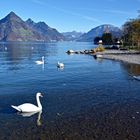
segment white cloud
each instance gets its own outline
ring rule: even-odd
[[[117,0],[106,0],[110,2],[115,2]]]
[[[41,5],[45,5],[45,3],[40,0],[31,0],[33,3]]]
[[[102,10],[105,12],[117,14],[129,15],[133,15],[133,12],[129,12],[118,10]]]
[[[98,19],[93,17],[87,16],[81,16],[81,18],[91,21],[99,23],[103,23]]]
[[[65,9],[59,8],[53,5],[51,5],[48,3],[43,3],[42,1],[38,0],[30,0],[33,2],[37,4],[38,4],[49,7],[63,13],[74,16],[84,19],[89,21],[93,21],[98,23],[102,23],[101,22],[100,20],[90,16],[80,14],[76,12],[72,12]]]
[[[126,11],[118,10],[104,9],[100,10],[101,9],[96,9],[82,8],[78,8],[75,10],[80,10],[92,12],[105,13],[116,14],[120,14],[125,15],[134,16],[136,11],[128,11],[130,12]]]

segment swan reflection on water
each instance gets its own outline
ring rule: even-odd
[[[57,71],[64,71],[64,67],[57,67]]]
[[[45,63],[44,62],[41,66],[42,70],[43,72],[45,68]]]
[[[42,66],[42,71],[44,71],[44,67],[45,68],[43,63]]]
[[[38,111],[40,112],[28,112],[30,113],[26,112],[18,112],[17,114],[22,116],[25,117],[30,117],[36,114],[38,114],[37,121],[37,126],[41,126],[42,125],[41,118],[42,111]]]

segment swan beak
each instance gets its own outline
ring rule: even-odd
[[[43,97],[42,93],[41,95],[40,93],[40,97]]]

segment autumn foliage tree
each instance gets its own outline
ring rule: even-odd
[[[138,46],[136,47],[140,48],[140,19],[138,18],[136,19],[134,19],[126,22],[123,26],[123,41],[126,45],[133,46]]]

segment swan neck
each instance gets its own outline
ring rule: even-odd
[[[39,96],[36,96],[37,104],[40,109],[41,110],[42,110],[42,106],[40,102]]]

